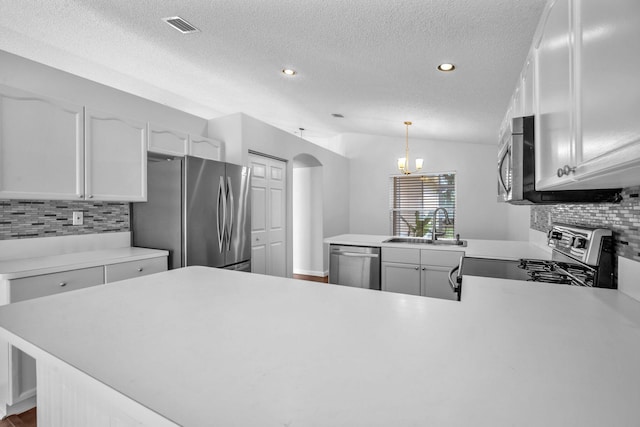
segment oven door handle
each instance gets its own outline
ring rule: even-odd
[[[457,294],[457,300],[460,301],[461,299],[461,289],[462,277],[460,268],[462,263],[462,258],[460,264],[452,268],[449,272],[448,277],[449,283],[453,291],[453,292]],[[457,272],[455,280],[451,277]]]
[[[555,270],[561,273],[566,275],[576,282],[580,286],[588,286],[585,282],[568,271],[556,265]]]

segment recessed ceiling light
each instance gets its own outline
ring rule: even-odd
[[[291,69],[284,69],[283,68],[282,73],[288,76],[292,76],[297,74],[297,72],[295,70]]]
[[[448,63],[443,63],[438,66],[437,69],[444,72],[447,72],[455,70],[455,65]]]

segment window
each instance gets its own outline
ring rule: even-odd
[[[396,236],[413,236],[420,237],[427,236],[431,237],[434,211],[438,208],[446,208],[446,213],[442,209],[437,211],[436,226],[436,232],[439,238],[455,238],[455,216],[456,210],[455,187],[455,173],[439,174],[407,175],[390,177],[390,213],[391,233]]]

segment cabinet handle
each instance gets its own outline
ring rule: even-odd
[[[138,272],[142,272],[143,270],[142,266],[141,268],[140,266],[137,270]]]
[[[59,285],[60,287],[64,287],[68,284],[65,282],[60,282]]]
[[[78,197],[78,198],[82,198],[85,196],[83,194],[79,194]]]
[[[576,167],[572,167],[568,165],[566,165],[562,168],[559,168],[557,171],[557,176],[560,178],[566,175],[568,176],[576,171]]]
[[[415,267],[415,270],[419,270],[419,267]]]
[[[426,269],[426,267],[423,267],[422,270],[425,271]]]
[[[93,198],[93,195],[89,195],[88,198],[91,198],[89,199]]]

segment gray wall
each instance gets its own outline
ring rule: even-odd
[[[303,154],[308,154],[314,157],[323,165],[323,236],[327,237],[347,233],[349,229],[349,161],[344,157],[310,142],[241,113],[209,120],[209,136],[225,142],[226,154],[226,161],[243,165],[247,164],[249,150],[277,157],[287,161],[287,235],[287,270],[290,275],[293,269],[292,253],[293,243],[291,232],[293,224],[292,217],[292,182],[294,157]],[[328,259],[325,252],[324,269],[328,271]]]
[[[526,212],[522,215],[513,216],[514,222],[510,222],[512,209],[509,205],[497,202],[497,145],[413,139],[409,136],[409,156],[414,168],[416,157],[424,158],[423,172],[456,172],[456,231],[463,238],[528,240],[528,226]],[[350,229],[352,233],[386,235],[390,233],[389,200],[389,177],[398,174],[397,159],[405,156],[405,140],[402,127],[399,127],[399,137],[393,138],[373,135],[347,134],[341,136],[351,165],[350,178],[351,205],[350,212]]]

